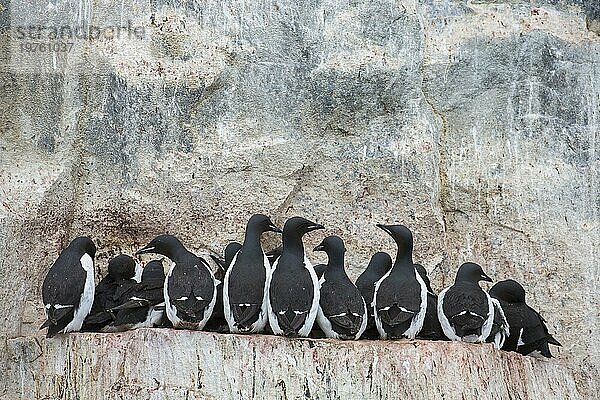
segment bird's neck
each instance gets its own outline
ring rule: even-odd
[[[290,234],[284,232],[282,237],[283,249],[282,253],[285,252],[292,255],[304,258],[304,248],[302,240],[302,236],[295,234]]]
[[[255,227],[247,227],[244,240],[243,247],[246,249],[260,250],[261,248],[260,237],[262,233],[260,230]]]
[[[392,267],[392,271],[396,273],[402,273],[407,274],[412,276],[416,273],[414,267],[412,256],[412,252],[401,251],[399,250],[396,255],[396,259]]]

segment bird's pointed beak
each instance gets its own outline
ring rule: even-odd
[[[389,227],[387,225],[381,224],[376,224],[377,227],[383,230],[387,233],[389,234],[390,232]]]
[[[139,255],[154,252],[152,251],[156,248],[153,246],[147,246],[139,250],[135,253],[135,255]]]
[[[282,233],[283,231],[275,225],[272,223],[271,223],[268,228],[270,228],[267,230],[273,232],[278,233]]]
[[[323,225],[319,224],[315,224],[308,227],[308,231],[312,231],[321,229],[325,229],[325,227]]]
[[[312,250],[315,251],[324,251],[325,249],[325,247],[323,243],[322,243],[318,245]]]
[[[488,277],[485,273],[481,275],[481,280],[484,281],[489,282],[493,282],[493,281],[489,276]]]

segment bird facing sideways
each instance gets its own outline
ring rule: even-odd
[[[267,284],[267,277],[270,273],[271,266],[261,246],[260,239],[262,234],[266,232],[282,233],[267,216],[260,214],[255,214],[248,220],[244,241],[241,248],[235,255],[225,275],[223,286],[223,302],[225,318],[228,324],[230,332],[237,333],[254,333],[261,332],[265,327],[268,321],[267,304],[268,291]]]
[[[85,318],[90,312],[94,299],[95,288],[94,275],[94,259],[97,248],[89,237],[77,237],[63,250],[48,272],[42,284],[42,298],[47,319],[39,329],[48,328],[46,337],[50,338],[59,333],[66,333],[80,330]]]
[[[216,281],[206,261],[187,250],[175,236],[169,235],[160,235],[155,238],[135,254],[157,253],[168,257],[172,263],[164,283],[164,293],[166,313],[174,328],[192,329],[199,330],[203,329],[211,315],[216,301]]]
[[[381,339],[392,338],[390,339],[405,338],[414,339],[422,329],[425,318],[427,306],[427,288],[420,276],[415,270],[412,257],[413,245],[413,237],[411,231],[403,225],[383,225],[376,225],[390,235],[394,240],[397,246],[397,255],[393,266],[376,284],[374,292],[374,317]]]
[[[526,298],[524,287],[514,280],[510,279],[496,283],[489,291],[489,294],[493,299],[497,299],[500,305],[503,310],[509,325],[509,334],[502,348],[509,351],[516,351],[524,355],[540,355],[551,359],[552,355],[550,351],[549,344],[562,346],[549,332],[544,319],[539,313],[528,305],[525,300]]]
[[[282,239],[283,245],[281,256],[274,262],[272,271],[268,278],[268,299],[267,303],[269,319],[269,324],[274,334],[292,337],[308,337],[316,317],[319,303],[319,282],[311,263],[306,256],[302,239],[305,234],[325,227],[301,217],[292,217],[285,222]]]

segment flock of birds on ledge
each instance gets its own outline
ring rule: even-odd
[[[40,329],[48,327],[47,336],[76,331],[116,332],[143,327],[168,327],[238,333],[258,333],[270,330],[273,334],[291,337],[324,337],[349,340],[366,339],[396,339],[400,338],[493,343],[495,347],[524,354],[551,356],[548,344],[561,345],[549,332],[541,315],[526,304],[524,288],[514,280],[499,281],[486,293],[479,285],[480,281],[492,281],[478,264],[467,262],[459,267],[454,284],[436,295],[431,288],[426,270],[412,260],[413,240],[411,231],[403,225],[376,225],[395,239],[397,254],[394,263],[387,253],[379,252],[373,255],[367,267],[354,284],[344,270],[345,245],[339,236],[328,236],[313,250],[326,252],[329,263],[312,266],[306,255],[302,239],[306,233],[325,227],[301,217],[288,218],[282,232],[266,215],[256,214],[248,221],[243,243],[228,243],[223,259],[213,256],[220,268],[214,275],[206,261],[187,250],[175,236],[163,235],[157,237],[135,254],[157,253],[172,261],[166,278],[161,260],[149,261],[136,275],[136,263],[132,257],[121,255],[109,260],[108,273],[95,287],[94,274],[95,245],[89,237],[75,238],[53,264],[43,282],[42,295],[47,319]],[[266,254],[261,248],[261,234],[268,231],[282,233],[282,246]]]

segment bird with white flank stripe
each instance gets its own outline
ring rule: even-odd
[[[452,341],[459,341],[483,343],[490,334],[494,319],[494,307],[489,295],[479,287],[479,281],[493,281],[484,272],[480,265],[469,262],[461,265],[458,270],[454,285],[445,289],[439,294],[437,310],[439,320],[445,335]]]
[[[391,257],[386,252],[376,252],[371,258],[369,263],[366,268],[356,281],[356,285],[365,300],[369,316],[366,329],[362,336],[365,339],[379,339],[379,333],[376,328],[374,316],[373,297],[376,283],[391,269],[392,263]]]
[[[225,275],[223,286],[223,301],[225,318],[228,324],[230,332],[237,333],[254,333],[261,332],[265,327],[268,321],[267,304],[268,289],[266,284],[267,278],[271,270],[271,266],[261,246],[260,237],[265,232],[282,233],[267,216],[260,214],[255,214],[249,220],[247,224],[244,242],[241,248],[234,257]]]
[[[368,317],[366,305],[361,293],[348,277],[344,268],[344,254],[346,250],[342,239],[337,236],[328,236],[313,251],[325,251],[328,256],[328,263],[320,280],[320,296],[317,322],[327,337],[337,339],[358,340],[366,328]]]
[[[80,330],[85,318],[90,312],[94,299],[95,288],[94,275],[94,259],[97,248],[89,237],[77,237],[61,253],[48,272],[43,282],[42,289],[42,298],[47,319],[39,329],[48,328],[46,337],[50,338],[59,333],[66,333]]]
[[[325,227],[301,217],[294,217],[287,220],[283,229],[283,247],[281,255],[274,263],[272,272],[269,276],[267,285],[269,289],[267,306],[269,315],[269,323],[274,334],[292,337],[308,337],[316,317],[319,303],[319,282],[312,265],[305,254],[302,238],[306,233]]]
[[[374,292],[374,317],[381,339],[391,338],[389,339],[406,338],[413,339],[419,334],[424,322],[427,306],[427,288],[420,276],[415,270],[412,257],[413,245],[413,237],[411,231],[403,225],[384,225],[378,224],[377,226],[389,234],[397,244],[397,254],[393,267],[376,284]]]
[[[172,262],[171,267],[165,280],[164,293],[166,313],[174,328],[192,329],[199,330],[203,329],[211,315],[216,301],[216,281],[206,261],[187,250],[177,238],[171,235],[162,235],[155,238],[135,254],[157,253],[168,257]]]
[[[524,355],[531,355],[535,356],[540,355],[548,358],[552,357],[548,344],[562,346],[549,332],[544,319],[538,312],[525,303],[525,290],[519,283],[510,279],[496,283],[490,290],[489,294],[493,299],[497,299],[500,305],[503,310],[510,328],[508,337],[502,348],[509,351],[516,351]]]

